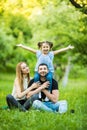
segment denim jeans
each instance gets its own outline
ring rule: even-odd
[[[32,96],[28,99],[25,99],[17,100],[10,94],[6,96],[6,100],[8,105],[10,109],[14,108],[18,108],[18,106],[19,102],[22,106],[23,104],[23,107],[27,110],[31,107],[34,100],[38,99],[38,94],[36,94]]]
[[[33,105],[33,108],[46,111],[51,112],[57,112],[59,108],[59,103],[57,102],[58,103],[49,102],[51,101],[46,102],[38,101],[40,100],[36,100],[34,101],[32,107]]]

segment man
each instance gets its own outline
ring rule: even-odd
[[[38,96],[38,100],[34,100],[36,101],[33,100],[33,104],[32,106],[36,109],[50,111],[50,112],[54,112],[58,111],[59,107],[58,98],[59,100],[59,95],[58,84],[56,80],[52,79],[52,89],[50,93],[47,88],[49,87],[49,81],[46,80],[46,76],[49,70],[48,69],[47,65],[45,64],[40,64],[38,68],[38,72],[40,76],[40,79],[39,80],[41,84],[39,88],[37,89],[41,90],[38,92],[41,92],[41,97],[39,98]],[[30,82],[29,86],[31,86],[33,84],[34,80],[33,78]],[[45,97],[48,97],[49,101],[45,101]],[[36,94],[34,93],[36,92],[33,92],[37,90],[35,90],[33,91],[32,92],[32,96],[33,94],[33,93]]]

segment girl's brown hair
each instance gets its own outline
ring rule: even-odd
[[[42,48],[41,47],[43,43],[47,43],[50,47],[50,50],[53,46],[53,43],[48,41],[44,41],[42,42],[38,42],[38,48]]]
[[[22,92],[23,90],[23,74],[21,68],[21,64],[25,63],[26,64],[25,62],[21,62],[17,64],[16,69],[16,78],[18,79],[19,85],[21,89]],[[28,79],[28,84],[30,80],[30,77],[29,72],[27,75]]]

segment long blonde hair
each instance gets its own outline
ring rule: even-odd
[[[26,64],[25,62],[19,62],[16,67],[16,78],[18,79],[19,85],[21,89],[22,92],[24,90],[23,85],[23,74],[21,68],[21,64],[25,63]],[[29,73],[27,74],[28,82],[28,84],[30,80],[30,76]]]

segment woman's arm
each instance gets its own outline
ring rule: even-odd
[[[37,50],[31,48],[21,44],[17,44],[19,45],[15,45],[29,51],[35,54],[36,54]]]
[[[59,97],[59,91],[57,90],[53,90],[51,94],[48,90],[44,89],[42,91],[52,102],[56,103],[58,101]]]
[[[16,91],[18,99],[19,98],[21,98],[27,94],[32,90],[35,88],[37,88],[39,85],[38,81],[37,83],[34,83],[28,88],[24,91],[21,92],[21,89],[17,80],[15,82]]]
[[[67,47],[63,48],[59,50],[53,51],[54,55],[55,55],[62,52],[66,51],[70,49],[73,49],[75,47],[70,45]]]
[[[27,95],[27,98],[31,97],[31,96],[40,92],[44,89],[48,87],[49,85],[49,81],[46,81],[46,82],[39,86],[37,89],[30,91],[29,92]]]

